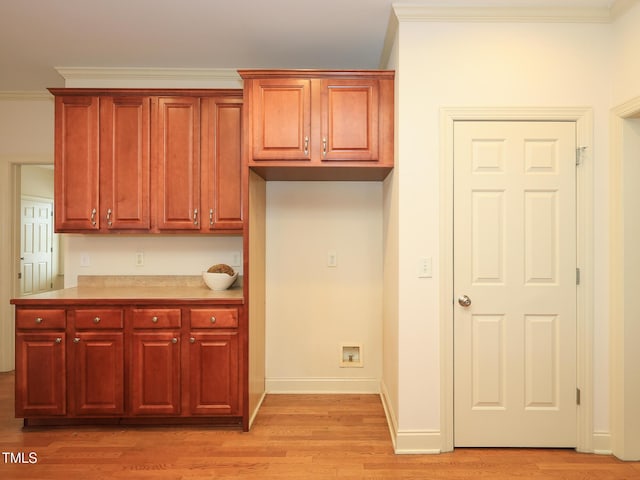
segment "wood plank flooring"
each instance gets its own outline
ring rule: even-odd
[[[610,456],[579,454],[571,450],[521,449],[458,449],[454,452],[438,455],[394,455],[382,405],[377,395],[271,395],[267,397],[251,431],[247,433],[207,427],[67,427],[22,429],[22,420],[13,418],[13,373],[0,373],[0,451],[4,452],[0,458],[0,479],[65,479],[168,479],[193,480],[216,479],[304,480],[355,479],[379,480],[396,479],[460,480],[542,479],[547,480],[640,480],[640,463],[624,463]],[[25,463],[33,451],[37,456],[37,463],[11,464],[9,453],[25,452]]]

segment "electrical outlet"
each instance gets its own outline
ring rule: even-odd
[[[136,252],[135,259],[135,265],[138,266],[144,266],[144,256],[143,252]]]
[[[419,259],[418,268],[418,278],[431,278],[433,273],[432,270],[432,257],[424,257]]]
[[[232,265],[230,266],[237,267],[241,266],[241,256],[240,252],[234,252],[232,256]]]
[[[88,253],[80,253],[80,267],[89,267],[90,265],[90,257]]]
[[[337,255],[336,251],[332,250],[329,250],[327,254],[327,266],[330,267],[337,267]]]

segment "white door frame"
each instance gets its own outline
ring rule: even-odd
[[[581,391],[581,403],[578,408],[577,431],[577,451],[592,452],[593,410],[593,248],[593,160],[593,116],[591,108],[569,107],[528,107],[498,108],[482,107],[478,108],[442,108],[440,112],[440,203],[440,279],[441,385],[441,451],[452,451],[454,447],[454,407],[454,372],[453,297],[453,198],[454,122],[459,121],[572,121],[576,123],[577,147],[585,147],[576,177],[577,239],[577,264],[583,274],[577,292],[577,386]]]
[[[637,241],[638,227],[636,222],[630,221],[629,216],[634,214],[640,195],[637,188],[625,188],[625,181],[638,177],[637,156],[639,140],[625,130],[633,122],[640,122],[640,96],[612,109],[610,118],[611,132],[610,181],[610,300],[611,364],[610,372],[611,384],[611,449],[614,455],[624,460],[638,460],[640,456],[640,440],[637,435],[640,422],[640,408],[638,404],[640,385],[636,370],[624,369],[625,365],[637,365],[640,358],[637,342],[640,338],[640,330],[637,326],[637,308],[635,300],[639,283],[636,279],[637,254],[632,255]]]

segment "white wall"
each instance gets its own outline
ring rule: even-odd
[[[77,275],[198,275],[212,265],[218,263],[227,263],[242,274],[241,256],[243,247],[241,236],[177,235],[89,235],[75,234],[65,236],[66,251],[64,259],[65,287],[77,286]],[[136,253],[143,253],[143,266],[136,266]],[[88,259],[89,265],[83,267],[83,259]],[[233,262],[236,254],[241,262]]]
[[[629,10],[624,13],[614,24],[613,47],[612,51],[614,60],[613,67],[613,106],[617,106],[640,95],[640,64],[638,60],[640,41],[640,2],[636,1]]]
[[[0,371],[12,370],[14,362],[13,344],[14,334],[13,307],[8,303],[16,293],[14,289],[14,277],[19,270],[19,259],[15,258],[13,247],[14,206],[16,201],[16,164],[53,164],[53,98],[44,92],[0,92]]]
[[[427,437],[440,431],[440,322],[438,277],[440,225],[440,208],[439,163],[441,154],[439,116],[441,107],[531,107],[588,106],[594,111],[594,167],[595,281],[594,311],[596,344],[594,351],[595,379],[595,400],[594,431],[608,432],[608,324],[607,275],[608,269],[607,204],[608,109],[611,103],[611,26],[606,24],[562,23],[487,23],[400,21],[398,42],[398,69],[399,95],[396,101],[399,112],[397,168],[399,197],[399,336],[400,352],[398,381],[399,387],[399,403],[393,406],[397,413],[400,430]],[[431,255],[434,259],[434,281],[415,278],[415,267],[417,258]]]
[[[378,182],[267,182],[266,257],[266,383],[268,392],[378,392],[381,373],[382,351],[382,184]],[[342,343],[362,345],[363,368],[340,368]],[[337,267],[328,267],[328,252],[336,252]]]

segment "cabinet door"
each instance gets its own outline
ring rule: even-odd
[[[180,413],[180,390],[181,386],[180,367],[180,336],[178,332],[172,331],[158,331],[154,332],[133,332],[132,337],[132,342],[130,370],[131,383],[130,387],[131,401],[131,414],[136,415],[175,415]]]
[[[65,332],[47,332],[29,333],[17,332],[16,340],[15,417],[48,416],[66,415],[66,379],[65,356]]]
[[[307,79],[261,79],[253,81],[252,100],[252,112],[253,160],[310,160],[311,156],[311,89],[311,81]]]
[[[150,178],[150,97],[122,97],[101,97],[100,104],[100,210],[102,227],[111,230],[148,230],[150,226],[149,184]]]
[[[189,345],[190,393],[190,413],[196,415],[239,415],[239,389],[240,381],[238,367],[238,336],[236,332],[206,333],[192,333]]]
[[[243,226],[242,163],[242,98],[214,98],[205,99],[203,107],[203,171],[202,200],[203,213],[202,226],[203,230],[241,230]]]
[[[152,155],[154,157],[153,188],[152,195],[155,200],[155,219],[158,230],[200,230],[200,102],[199,98],[183,97],[159,97],[154,99],[155,114],[154,115]]]
[[[122,415],[124,411],[124,365],[123,332],[77,332],[70,347],[70,353],[72,374],[70,378],[73,403],[73,414],[80,415]]]
[[[98,128],[99,100],[97,96],[56,96],[55,101],[55,166],[54,175],[55,197],[55,228],[56,232],[87,230],[96,230],[100,229],[98,212],[99,204],[99,133]]]
[[[378,129],[379,117],[379,88],[377,80],[326,79],[322,81],[321,97],[322,101],[321,154],[323,161],[370,161],[378,159],[379,152],[378,147],[379,133]]]

